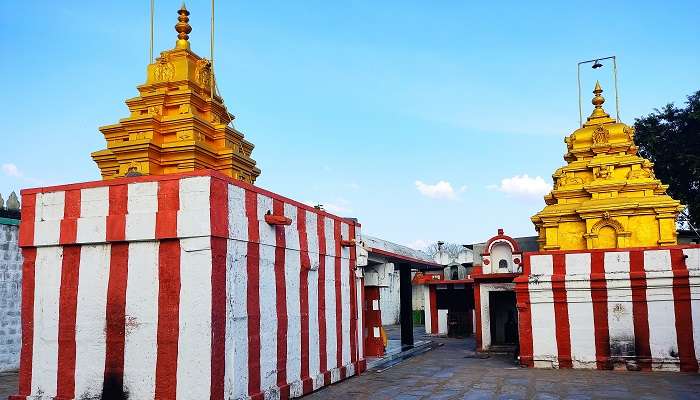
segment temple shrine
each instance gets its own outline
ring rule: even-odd
[[[538,232],[540,250],[570,250],[667,246],[676,244],[676,217],[683,208],[679,202],[666,194],[667,186],[655,178],[651,162],[637,155],[637,148],[634,143],[634,128],[612,118],[602,107],[605,100],[602,95],[603,90],[597,81],[592,102],[594,109],[583,126],[564,139],[568,149],[563,159],[569,164],[556,170],[553,176],[554,188],[545,198],[546,207],[531,218]]]
[[[595,83],[592,114],[566,139],[565,165],[554,172],[554,188],[545,198],[546,207],[531,218],[538,236],[512,238],[501,229],[485,242],[460,245],[458,252],[449,253],[439,241],[435,255],[363,234],[358,219],[336,215],[253,185],[261,172],[251,157],[254,146],[232,125],[233,119],[216,87],[212,61],[194,54],[189,45],[189,12],[184,5],[178,11],[177,42],[147,67],[146,82],[138,87],[139,96],[125,101],[131,114],[116,124],[100,127],[108,148],[91,153],[103,180],[21,190],[22,210],[14,195],[3,212],[0,196],[0,231],[12,240],[0,246],[0,258],[17,260],[21,249],[21,300],[13,312],[21,317],[21,342],[17,393],[9,400],[138,399],[285,399],[301,397],[372,368],[380,372],[401,360],[441,346],[428,336],[443,336],[474,341],[475,352],[512,354],[525,367],[688,371],[700,371],[700,236],[691,244],[676,232],[676,218],[684,206],[666,194],[667,187],[654,176],[652,162],[637,155],[633,129],[606,113],[600,83]],[[414,323],[423,325],[426,333],[414,341]],[[387,334],[389,325],[399,325],[398,335]]]
[[[161,52],[160,57],[147,67],[146,83],[138,87],[139,96],[125,101],[131,113],[117,124],[99,127],[107,142],[107,148],[92,153],[92,158],[97,164],[104,180],[126,176],[157,175],[205,169],[214,170],[245,182],[254,183],[260,172],[251,156],[254,145],[245,139],[243,134],[231,126],[234,116],[228,111],[216,89],[216,84],[210,60],[200,57],[191,50],[188,38],[192,29],[189,23],[189,12],[183,4],[175,28],[179,35],[174,49]]]

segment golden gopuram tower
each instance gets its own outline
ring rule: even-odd
[[[637,148],[633,141],[634,129],[612,118],[602,107],[604,100],[600,84],[596,83],[592,103],[595,108],[581,128],[565,138],[567,149],[564,159],[568,164],[556,170],[553,176],[554,188],[545,198],[546,207],[531,218],[539,234],[540,251],[666,246],[676,244],[676,217],[683,208],[679,202],[666,194],[667,186],[655,178],[651,162],[637,155]]]
[[[260,172],[251,156],[254,145],[244,139],[244,135],[232,127],[233,115],[228,112],[216,90],[211,62],[191,52],[188,34],[193,30],[189,24],[189,12],[183,4],[175,28],[178,33],[178,38],[174,49],[163,51],[153,64],[148,65],[145,84],[138,86],[139,96],[125,101],[131,114],[117,124],[99,127],[107,142],[107,148],[93,153],[92,157],[100,169],[103,179],[110,179],[124,176],[168,174],[203,169],[211,169],[253,184]]]

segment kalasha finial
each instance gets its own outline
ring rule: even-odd
[[[178,22],[175,26],[175,29],[178,33],[178,39],[176,43],[176,48],[181,49],[189,49],[190,45],[188,40],[189,38],[188,34],[192,31],[192,27],[188,24],[190,12],[186,8],[184,1],[182,5],[178,12]]]
[[[604,110],[602,106],[606,99],[600,94],[604,91],[597,80],[596,83],[594,90],[593,89],[594,96],[591,102],[595,107],[589,118],[587,123],[592,123],[593,121],[597,121],[594,123],[599,123],[607,121],[607,118],[609,118],[609,114]]]
[[[592,103],[595,107],[596,108],[601,108],[603,103],[606,102],[604,98],[601,94],[603,91],[599,83],[599,81],[596,81],[596,83],[595,87],[593,91],[594,95],[594,98],[592,99]]]

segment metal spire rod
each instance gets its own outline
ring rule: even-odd
[[[210,78],[211,76],[210,89],[210,96],[213,101],[214,95],[215,91],[214,88],[215,84],[214,71],[214,43],[215,21],[215,1],[211,0],[211,21],[210,44],[210,53],[211,71]]]
[[[154,39],[154,0],[150,0],[150,40],[149,59],[149,63],[153,63],[153,59]]]
[[[594,63],[594,68],[597,68],[596,63],[599,66],[603,66],[597,62],[604,60],[611,59],[613,60],[613,74],[615,90],[616,110],[616,116],[617,122],[620,122],[619,101],[618,89],[617,74],[616,56],[611,56],[579,62],[577,65],[578,93],[579,117],[580,126],[584,126],[583,125],[581,94],[580,66],[583,64]]]

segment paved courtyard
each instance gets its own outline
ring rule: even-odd
[[[415,357],[381,372],[369,372],[320,390],[306,397],[305,400],[348,399],[386,399],[405,400],[428,399],[539,399],[543,400],[566,399],[610,399],[700,399],[700,375],[680,373],[561,370],[539,370],[518,368],[509,357],[497,356],[486,359],[474,358],[474,340],[436,339],[444,345],[437,349]],[[16,393],[17,373],[0,373],[0,399],[6,399],[8,395]]]
[[[369,372],[320,390],[304,398],[310,400],[335,399],[368,399],[377,400],[386,399],[405,400],[428,399],[539,399],[543,400],[566,399],[700,399],[700,375],[683,373],[563,370],[539,370],[518,368],[510,357],[500,356],[482,359],[474,357],[474,340],[438,339],[444,346],[413,358],[381,372]]]

